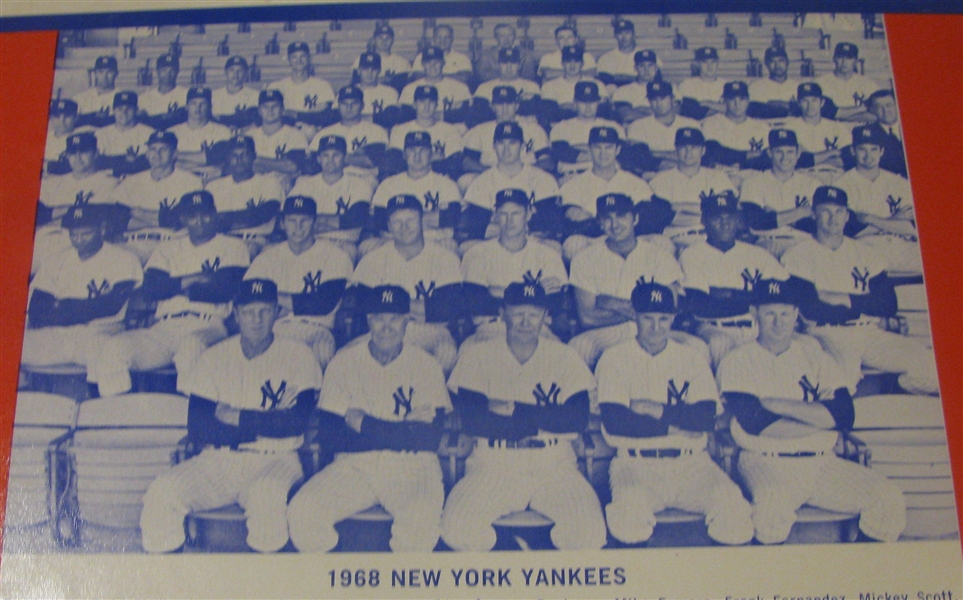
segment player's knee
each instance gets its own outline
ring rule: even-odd
[[[311,494],[305,494],[298,492],[287,507],[286,515],[288,529],[292,543],[300,552],[326,552],[337,546],[338,536],[331,520],[325,517],[321,499]]]
[[[606,519],[609,530],[613,537],[624,543],[631,544],[644,542],[651,538],[656,524],[656,519],[652,511],[623,502],[612,502],[606,508]]]

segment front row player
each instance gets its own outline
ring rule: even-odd
[[[655,513],[668,507],[704,513],[709,536],[722,544],[743,544],[752,540],[753,530],[750,507],[739,488],[712,460],[707,452],[707,433],[713,431],[716,415],[722,411],[715,382],[707,362],[694,350],[670,339],[670,328],[677,312],[673,289],[654,283],[639,283],[632,292],[632,305],[638,330],[637,336],[607,350],[598,363],[599,401],[606,442],[618,450],[609,468],[612,501],[606,508],[608,528],[616,539],[631,544],[647,541],[652,535],[656,522]]]
[[[437,544],[444,492],[437,453],[442,430],[433,424],[438,410],[450,410],[450,402],[441,369],[436,361],[417,346],[404,342],[406,328],[410,321],[410,297],[401,286],[380,286],[372,289],[365,302],[371,336],[369,343],[347,346],[329,364],[320,402],[321,409],[344,419],[347,426],[355,433],[332,463],[306,483],[291,501],[287,514],[293,543],[300,552],[331,551],[339,540],[334,524],[361,510],[379,504],[393,516],[391,547],[394,551],[430,552]]]
[[[835,361],[815,344],[795,339],[793,335],[799,312],[796,280],[784,281],[766,279],[756,284],[751,312],[759,328],[758,340],[735,349],[723,359],[716,376],[727,406],[732,413],[731,432],[740,449],[738,469],[752,496],[752,516],[756,539],[765,544],[785,542],[796,519],[796,510],[805,504],[838,512],[860,513],[859,529],[869,538],[895,542],[906,525],[905,501],[901,491],[886,477],[863,466],[837,457],[833,450],[839,434],[852,428],[855,416],[852,399]]]
[[[248,546],[259,552],[274,552],[284,547],[289,539],[285,511],[289,489],[303,476],[297,450],[302,444],[309,413],[314,409],[322,380],[322,371],[309,350],[303,344],[273,335],[273,327],[278,311],[277,287],[267,279],[244,280],[234,301],[234,315],[241,333],[205,351],[183,389],[190,394],[188,433],[194,444],[204,447],[200,454],[178,465],[156,479],[145,494],[140,524],[144,549],[149,552],[168,552],[176,550],[185,542],[184,519],[190,512],[211,509],[237,502],[243,507],[247,518]]]
[[[466,474],[449,494],[442,520],[443,538],[455,550],[490,551],[497,539],[492,523],[502,515],[530,507],[555,521],[550,539],[558,549],[600,549],[606,541],[606,526],[595,491],[578,470],[571,440],[586,429],[589,413],[589,395],[596,383],[588,368],[572,349],[554,340],[539,338],[547,315],[545,290],[537,283],[511,283],[505,290],[502,313],[507,329],[506,336],[473,345],[462,354],[448,382],[463,420],[465,433],[477,437],[474,449],[466,464]]]

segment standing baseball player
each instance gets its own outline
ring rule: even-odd
[[[313,75],[309,45],[302,41],[296,41],[289,44],[287,50],[287,59],[291,69],[291,75],[282,79],[270,83],[266,89],[279,91],[286,102],[286,107],[291,116],[299,120],[306,118],[310,119],[312,113],[319,113],[331,106],[335,99],[334,91],[329,82]]]
[[[630,83],[636,79],[636,52],[637,48],[634,22],[624,19],[619,19],[613,23],[613,33],[617,44],[616,48],[602,55],[598,61],[598,78],[608,86],[622,86]]]
[[[463,551],[490,551],[497,537],[492,524],[501,515],[530,508],[555,521],[550,536],[557,549],[599,549],[606,541],[606,527],[595,491],[578,470],[571,441],[586,429],[589,413],[589,394],[595,390],[595,380],[583,361],[566,345],[539,336],[547,315],[545,290],[537,283],[511,283],[504,292],[502,314],[507,327],[506,334],[469,348],[460,358],[448,382],[466,434],[476,438],[474,450],[466,463],[466,473],[449,494],[442,518],[443,540],[453,549]]]
[[[115,56],[99,56],[95,61],[93,72],[94,86],[88,88],[74,96],[73,101],[78,105],[78,114],[89,124],[103,125],[107,123],[107,119],[112,113],[116,79],[118,74],[118,64]]]
[[[651,538],[656,522],[656,513],[669,507],[704,513],[709,536],[721,544],[745,544],[753,538],[751,510],[740,489],[713,461],[707,451],[707,434],[714,430],[716,416],[723,411],[715,381],[707,363],[696,353],[670,339],[670,328],[677,311],[674,290],[658,284],[640,282],[633,291],[631,301],[638,335],[605,351],[597,366],[598,399],[606,442],[618,450],[608,469],[613,500],[606,508],[607,523],[613,537],[625,543],[641,543]]]
[[[349,151],[345,158],[346,170],[348,174],[365,179],[371,189],[376,188],[378,181],[379,165],[383,158],[389,139],[387,131],[381,126],[363,118],[365,93],[359,86],[347,86],[339,90],[337,109],[341,118],[339,122],[322,129],[314,136],[309,144],[309,148],[316,148],[321,137],[332,136],[340,136],[346,140]]]
[[[437,88],[432,85],[420,85],[413,92],[413,105],[417,116],[414,120],[396,125],[392,128],[390,138],[390,147],[403,151],[405,138],[409,132],[420,131],[428,133],[433,141],[433,151],[432,162],[439,162],[460,154],[463,150],[462,133],[453,125],[444,121],[442,114],[438,112],[439,92]]]
[[[390,545],[394,552],[430,552],[438,542],[444,491],[437,453],[442,431],[435,419],[438,412],[451,410],[443,374],[435,361],[418,348],[404,341],[409,320],[409,296],[402,287],[381,285],[372,290],[364,304],[371,335],[367,343],[351,345],[337,354],[328,367],[320,403],[321,410],[342,418],[352,434],[332,463],[306,483],[292,500],[287,513],[293,543],[301,553],[333,550],[339,539],[334,524],[363,509],[379,504],[393,516]]]
[[[115,94],[113,104],[114,124],[97,129],[95,133],[100,154],[111,162],[116,173],[126,173],[142,170],[147,166],[143,157],[146,152],[147,141],[153,132],[152,128],[137,121],[138,95],[134,92],[119,92]]]
[[[311,348],[321,367],[325,368],[335,353],[336,345],[332,332],[335,313],[348,280],[354,271],[351,259],[332,242],[314,237],[314,224],[318,212],[313,198],[302,196],[290,196],[285,200],[281,215],[281,228],[287,237],[286,242],[268,247],[256,257],[245,275],[245,279],[270,279],[278,286],[280,311],[274,328],[279,336],[297,340]]]
[[[655,52],[651,50],[639,50],[634,53],[634,79],[616,89],[612,95],[612,100],[622,122],[627,123],[643,118],[652,114],[647,94],[647,86],[649,82],[661,79],[657,58]]]
[[[565,23],[555,29],[554,36],[558,50],[545,54],[539,59],[537,74],[545,82],[563,76],[563,52],[566,47],[584,48],[584,44],[579,38],[578,32],[573,24]],[[584,53],[582,70],[586,75],[594,77],[597,71],[597,66],[594,56],[590,53]]]
[[[443,75],[467,84],[472,74],[472,65],[471,60],[467,55],[453,50],[454,34],[452,26],[447,24],[437,24],[433,30],[431,44],[442,51],[444,59]],[[417,55],[412,64],[411,77],[416,78],[424,74],[426,70],[423,64],[422,55]]]
[[[557,160],[560,179],[564,184],[567,177],[573,176],[586,170],[591,167],[591,158],[588,148],[588,140],[591,129],[595,127],[611,127],[619,133],[620,138],[624,138],[624,130],[617,122],[597,117],[600,100],[599,85],[596,81],[579,81],[574,88],[575,117],[558,122],[551,128],[550,137],[553,154]]]
[[[416,80],[406,86],[401,92],[399,98],[399,104],[413,105],[415,92],[419,87],[429,85],[435,87],[438,92],[441,111],[446,113],[460,108],[472,98],[468,87],[457,79],[443,75],[445,60],[444,52],[439,48],[430,45],[422,52],[421,56],[424,67],[424,77]]]
[[[541,87],[540,94],[544,100],[551,100],[557,103],[562,109],[575,109],[575,85],[580,82],[594,82],[601,95],[607,99],[610,95],[604,83],[583,72],[583,60],[584,52],[576,46],[568,46],[562,49],[562,76],[550,80],[546,80]]]
[[[255,120],[259,91],[244,84],[248,81],[249,66],[246,60],[240,55],[235,55],[227,59],[224,66],[225,86],[212,91],[212,113],[215,119],[223,123],[238,127],[243,127],[252,124]]]
[[[537,166],[550,173],[553,169],[548,136],[534,117],[518,115],[520,97],[515,87],[502,85],[498,85],[491,90],[489,95],[490,105],[497,118],[477,125],[468,131],[463,138],[465,148],[464,157],[465,170],[474,173],[481,173],[497,164],[497,156],[495,152],[493,140],[496,129],[499,124],[507,121],[516,122],[521,126],[524,139],[521,158],[523,163]],[[467,176],[462,176],[460,183],[466,186]],[[501,83],[499,79],[491,81]]]
[[[362,116],[368,120],[381,114],[384,109],[398,104],[398,92],[393,87],[380,83],[381,65],[381,56],[376,52],[365,52],[360,55],[357,68],[358,76],[357,87],[361,89],[363,95],[362,102]]]
[[[646,84],[646,94],[652,115],[632,121],[628,128],[627,135],[630,140],[646,144],[654,157],[661,159],[676,160],[675,140],[678,130],[682,128],[699,129],[701,126],[700,122],[678,114],[678,107],[671,83],[653,79]]]
[[[799,83],[796,79],[789,77],[789,59],[785,48],[769,47],[765,49],[764,62],[768,72],[768,77],[764,79],[756,79],[749,86],[749,95],[757,102],[766,103],[784,110],[788,112],[790,104],[795,97]]]
[[[752,312],[759,325],[759,339],[736,349],[723,360],[716,375],[727,407],[734,417],[731,423],[732,436],[741,449],[737,468],[751,495],[755,539],[764,544],[785,542],[796,519],[796,511],[803,503],[833,511],[860,513],[859,528],[866,536],[877,540],[896,541],[905,526],[905,502],[901,491],[884,476],[861,465],[836,457],[833,450],[840,432],[849,431],[855,419],[852,399],[833,359],[816,345],[793,337],[799,311],[794,286],[779,280],[761,280],[755,287]]]
[[[857,67],[858,57],[858,47],[854,44],[847,42],[841,42],[836,45],[833,56],[834,69],[832,73],[827,73],[817,78],[816,82],[825,91],[825,96],[833,102],[838,110],[835,119],[851,119],[865,111],[865,100],[880,87],[874,80],[859,73]]]
[[[522,60],[521,48],[515,47],[499,49],[497,53],[498,69],[498,76],[480,84],[475,91],[474,97],[484,99],[493,104],[494,90],[497,87],[507,86],[513,88],[519,101],[528,100],[539,94],[540,88],[535,82],[519,76]],[[501,118],[497,120],[507,120]]]
[[[274,171],[284,178],[292,178],[297,176],[300,164],[304,161],[307,144],[305,136],[301,131],[284,123],[282,119],[285,111],[285,98],[282,92],[276,89],[266,89],[259,92],[258,113],[261,123],[260,127],[250,128],[247,133],[254,141],[260,171]]]
[[[408,80],[411,69],[409,61],[402,56],[391,51],[394,41],[394,29],[386,23],[381,23],[376,26],[371,40],[375,51],[381,58],[381,82],[397,89],[401,89]],[[359,69],[360,60],[356,60],[352,67],[353,71]]]
[[[179,72],[179,58],[170,54],[165,54],[158,57],[155,64],[157,86],[139,95],[139,109],[148,116],[154,118],[160,118],[160,124],[168,126],[172,124],[171,118],[176,120],[174,113],[186,105],[188,89],[177,84],[177,79]],[[156,121],[147,121],[153,123]]]
[[[828,163],[841,168],[840,150],[851,143],[851,131],[845,124],[822,117],[822,108],[825,104],[822,88],[814,82],[805,82],[798,86],[796,95],[802,117],[786,119],[786,128],[793,130],[803,151],[814,154],[814,164]]]
[[[713,47],[702,47],[695,50],[694,55],[694,62],[698,71],[698,76],[684,79],[679,85],[678,92],[680,97],[693,99],[704,107],[720,113],[726,109],[721,103],[725,82],[718,74],[719,59],[717,50]]]
[[[246,518],[248,546],[258,552],[275,552],[287,544],[289,537],[285,511],[289,489],[304,476],[297,452],[302,443],[310,412],[315,408],[322,382],[322,371],[305,345],[273,334],[273,327],[279,309],[276,285],[268,279],[244,280],[234,301],[234,313],[240,333],[207,350],[200,358],[193,375],[182,385],[189,395],[188,436],[202,451],[155,479],[146,492],[140,522],[143,548],[148,552],[172,552],[185,542],[184,519],[191,511],[209,510],[236,502],[243,507]]]

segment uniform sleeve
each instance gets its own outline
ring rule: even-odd
[[[323,375],[320,365],[310,351],[300,351],[296,357],[296,367],[294,371],[297,377],[296,383],[298,389],[302,392],[306,390],[313,390],[320,391],[323,386]],[[297,350],[303,350],[299,345]]]
[[[751,374],[755,367],[743,357],[743,353],[729,353],[720,363],[716,375],[719,390],[724,394],[731,392],[738,392],[752,394],[758,393],[751,379]]]
[[[570,133],[570,128],[564,120],[551,128],[549,135],[550,142],[554,143],[557,142],[563,142],[567,140]]]
[[[797,246],[788,250],[782,257],[782,262],[789,274],[811,282],[815,282],[815,277],[811,270],[812,266],[811,261],[807,261],[806,258],[801,250],[803,246]]]
[[[470,347],[460,355],[456,364],[448,380],[448,389],[455,394],[461,389],[470,390],[487,396],[489,392],[489,387],[484,366],[487,361],[484,355],[484,344],[478,344]]]
[[[560,345],[561,353],[559,357],[559,369],[562,375],[562,385],[563,393],[568,397],[580,392],[587,391],[591,392],[597,388],[596,379],[582,358],[570,347],[566,345]]]
[[[206,351],[201,355],[193,369],[189,371],[185,381],[181,385],[183,391],[187,396],[194,395],[217,402],[222,400],[218,391],[217,376],[232,365],[216,364],[213,348]]]
[[[276,278],[278,270],[278,265],[272,264],[271,259],[273,252],[270,252],[271,248],[267,248],[256,257],[247,270],[244,276],[244,280],[253,279],[268,279],[278,283]]]
[[[351,198],[356,202],[370,202],[372,198],[372,192],[370,187],[363,179],[356,177],[351,178],[350,192]]]
[[[764,250],[760,255],[763,259],[761,267],[762,277],[768,279],[787,280],[790,274],[784,266],[774,257]]]
[[[454,126],[449,125],[445,130],[444,136],[445,140],[445,157],[464,151],[463,139]]]
[[[682,252],[680,259],[681,267],[684,274],[684,287],[703,291],[709,294],[709,282],[705,272],[700,263],[697,256],[693,251],[695,247],[691,247]]]
[[[710,179],[710,186],[714,192],[718,193],[724,190],[730,190],[739,193],[736,187],[732,182],[728,175],[720,171],[712,170],[713,175]]]
[[[368,140],[368,144],[383,144],[387,145],[389,141],[388,133],[382,126],[375,126],[370,129],[370,139]]]
[[[414,92],[417,82],[406,85],[402,91],[399,97],[399,104],[413,105],[414,99]]]
[[[593,276],[597,267],[589,260],[588,256],[585,252],[586,248],[576,254],[571,263],[571,273],[569,282],[573,286],[589,293],[598,294],[598,286]]]
[[[457,256],[446,249],[440,248],[439,256],[433,269],[433,275],[435,283],[437,287],[454,283],[460,283],[463,281],[460,262]]]
[[[123,270],[117,278],[117,282],[126,281],[131,281],[135,282],[135,287],[140,285],[143,281],[143,271],[139,259],[134,255],[124,249],[124,260],[126,263]]]
[[[688,403],[694,403],[705,400],[712,400],[716,405],[716,414],[722,413],[722,408],[718,386],[709,366],[702,357],[685,346],[681,346],[688,357],[688,365],[690,386],[687,398]]]
[[[364,258],[363,258],[355,269],[351,279],[352,283],[364,285],[370,287],[375,287],[382,284],[383,274],[376,263],[377,253],[370,253]]]
[[[464,257],[461,265],[464,281],[479,284],[487,287],[489,284],[485,258],[481,250],[483,242],[468,250]]]
[[[492,196],[494,192],[491,188],[491,179],[484,174],[474,179],[466,191],[464,198],[466,202],[476,205],[487,210],[493,210]]]
[[[371,203],[373,206],[386,207],[394,188],[393,182],[390,182],[386,179],[380,183],[374,193]]]
[[[551,197],[558,196],[560,192],[556,180],[538,167],[531,167],[537,170],[534,184],[535,199],[536,201]]]
[[[530,125],[532,145],[532,152],[537,153],[548,148],[549,146],[549,139],[543,128],[537,122]]]
[[[348,364],[344,354],[337,356],[329,363],[326,376],[321,387],[319,407],[324,410],[343,417],[348,409],[356,406],[352,400],[351,387],[348,375],[352,372],[352,365]]]
[[[403,128],[399,125],[395,125],[392,129],[389,136],[389,146],[399,150],[403,150],[405,133],[407,133],[407,128]],[[405,102],[399,100],[399,104],[405,104]]]
[[[671,202],[674,201],[673,189],[669,178],[663,175],[671,172],[670,170],[658,175],[651,180],[649,184],[654,194]]]
[[[482,137],[482,128],[480,125],[474,127],[465,133],[463,137],[463,144],[465,149],[473,150],[477,152],[482,152],[484,148]]]
[[[267,176],[264,181],[264,185],[262,189],[263,201],[267,201],[276,200],[282,203],[285,197],[284,191],[279,181],[273,177]]]
[[[684,280],[685,276],[680,265],[670,253],[660,247],[654,246],[656,254],[656,270],[654,274],[654,281],[662,285],[669,285],[677,282],[681,283]],[[631,295],[631,289],[628,294]]]
[[[354,270],[353,263],[348,255],[339,247],[332,243],[327,256],[328,264],[328,268],[326,273],[324,273],[325,280],[344,279],[351,280]]]
[[[228,267],[232,266],[246,268],[250,265],[250,254],[245,243],[234,238],[229,237],[225,237],[224,241],[229,243],[225,245],[223,253],[221,255],[222,267]]]
[[[442,370],[436,360],[429,356],[421,356],[422,360],[419,366],[419,395],[417,400],[413,400],[413,404],[435,408],[443,408],[447,412],[451,410],[452,406]]]
[[[544,256],[542,263],[543,272],[542,275],[543,278],[552,277],[558,278],[564,283],[568,283],[568,276],[561,255],[553,249],[546,245],[530,239],[529,243],[537,243],[541,245]]]
[[[307,141],[301,132],[292,128],[287,137],[287,145],[286,152],[290,152],[296,150],[307,150]]]
[[[439,194],[439,204],[444,205],[454,202],[460,202],[462,199],[461,193],[456,183],[447,176],[444,176],[438,190]]]
[[[145,266],[145,270],[154,269],[165,272],[169,274],[172,272],[172,268],[169,255],[169,244],[162,243],[153,251]]]
[[[616,351],[617,346],[604,351],[596,367],[596,376],[598,383],[598,404],[607,403],[621,405],[629,407],[631,403],[629,391],[622,374],[628,366],[621,362],[620,353]]]

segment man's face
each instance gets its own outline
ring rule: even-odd
[[[849,218],[849,212],[847,207],[834,204],[821,204],[813,208],[813,214],[818,232],[825,235],[842,235]]]
[[[701,164],[702,158],[705,152],[705,146],[701,145],[695,145],[685,144],[676,147],[679,165],[683,167],[694,167]]]
[[[209,117],[210,106],[207,100],[203,98],[192,98],[186,105],[188,119],[195,122],[206,122]]]
[[[504,307],[502,314],[509,337],[521,340],[533,341],[537,339],[547,316],[547,311],[542,307],[531,305],[514,305]]]
[[[496,27],[494,31],[494,36],[499,48],[510,48],[514,45],[515,39],[515,30],[509,26],[504,26],[500,27]]]
[[[350,121],[356,119],[361,115],[363,108],[363,102],[356,99],[346,99],[339,101],[338,108],[341,119],[345,121]]]
[[[738,214],[727,211],[726,212],[714,213],[703,219],[709,241],[727,243],[733,242],[738,234],[740,228],[741,220]]]
[[[752,311],[759,325],[759,341],[784,342],[790,339],[793,335],[798,315],[798,308],[791,304],[764,304],[757,307],[752,307]]]
[[[263,124],[273,124],[280,121],[284,110],[282,103],[277,101],[267,101],[259,104],[258,111]]]
[[[164,66],[156,69],[157,77],[159,86],[172,87],[176,84],[176,80],[179,72],[174,66]]]
[[[97,154],[96,150],[89,150],[87,151],[67,153],[68,162],[73,173],[88,173],[94,171]]]
[[[191,212],[183,218],[183,222],[191,237],[204,238],[211,236],[215,233],[217,225],[217,214],[214,212],[202,211]]]
[[[798,103],[803,117],[815,118],[821,116],[821,111],[824,101],[822,97],[809,96],[798,99]]]
[[[367,320],[370,332],[372,345],[383,351],[390,351],[401,347],[410,317],[406,314],[384,313],[367,314]]]
[[[861,168],[866,169],[876,169],[879,165],[883,151],[882,147],[876,144],[864,143],[853,146],[857,165]]]
[[[749,98],[744,96],[737,96],[732,98],[727,98],[724,100],[726,107],[726,115],[731,118],[741,118],[745,116],[749,105]]]
[[[122,127],[126,127],[134,124],[136,110],[134,107],[127,105],[122,105],[118,106],[115,106],[113,110],[116,124]]]
[[[306,71],[308,69],[310,62],[310,57],[308,53],[302,50],[293,52],[288,55],[288,61],[293,71],[302,72]]]
[[[442,60],[435,59],[424,62],[423,64],[425,71],[426,78],[431,79],[437,79],[441,77],[444,66],[444,61]]]
[[[334,148],[328,148],[318,153],[318,162],[321,167],[322,173],[331,175],[343,173],[345,154],[338,149]]]
[[[435,30],[433,42],[435,46],[441,49],[446,53],[450,51],[453,43],[453,34],[452,30],[446,27],[440,27]]]
[[[891,125],[897,122],[898,118],[898,112],[896,102],[894,96],[882,96],[874,100],[870,108],[870,112],[877,117],[881,124],[886,125]]]
[[[495,113],[497,122],[510,121],[514,121],[516,116],[519,105],[518,103],[510,102],[505,103],[497,103],[490,105]]]
[[[576,101],[575,104],[577,116],[583,119],[592,119],[596,118],[599,102],[586,102]]]
[[[240,331],[241,339],[255,345],[264,341],[273,333],[273,325],[278,315],[278,304],[268,302],[251,302],[234,308],[235,318]]]
[[[225,76],[228,86],[232,88],[238,88],[242,86],[247,79],[247,70],[243,65],[235,64],[225,69]]]
[[[147,146],[146,155],[147,161],[151,168],[166,168],[172,166],[176,158],[176,152],[168,143],[156,142]]]
[[[641,81],[645,82],[652,81],[656,76],[658,69],[657,63],[653,62],[645,61],[636,65],[635,66],[636,72]]]
[[[227,171],[232,175],[246,175],[253,172],[253,166],[255,159],[254,153],[248,147],[239,147],[233,149],[228,158]]]
[[[432,153],[432,149],[425,146],[412,146],[404,150],[407,166],[410,171],[421,172],[430,167]]]
[[[434,100],[428,99],[419,99],[414,102],[417,117],[423,119],[431,118],[436,112],[438,103]]]
[[[86,254],[94,252],[99,249],[103,242],[104,229],[103,226],[86,226],[82,227],[74,227],[69,229],[69,236],[72,246],[81,254]]]
[[[857,59],[855,58],[838,56],[840,57],[834,57],[833,61],[835,66],[835,71],[840,74],[848,74],[855,73]]]
[[[571,78],[576,77],[581,73],[583,62],[575,60],[570,60],[562,63],[563,71],[564,76]]]
[[[590,144],[589,149],[594,168],[607,168],[611,167],[617,163],[617,158],[620,152],[620,145],[608,142]]]
[[[118,72],[107,68],[99,68],[94,70],[94,83],[95,87],[103,89],[113,89]]]
[[[574,31],[567,29],[561,29],[556,35],[556,42],[559,49],[576,45],[577,38]]]
[[[494,148],[499,164],[506,165],[516,164],[520,161],[522,145],[521,142],[515,139],[503,139],[494,142]]]
[[[377,84],[380,73],[380,69],[376,69],[371,67],[363,67],[359,69],[359,78],[362,85],[369,86],[373,86]]]
[[[410,245],[416,243],[423,237],[422,224],[422,216],[420,212],[415,209],[404,209],[396,210],[388,217],[387,222],[388,231],[395,241],[403,245]]]
[[[393,43],[393,37],[385,32],[374,37],[375,50],[381,54],[390,54]]]
[[[512,80],[517,78],[520,67],[519,63],[509,61],[507,62],[500,62],[499,64],[500,78],[507,80]]]
[[[499,228],[501,234],[510,237],[518,237],[525,233],[530,214],[528,209],[513,202],[505,202],[495,210],[495,221]]]
[[[675,100],[673,95],[665,95],[663,96],[649,98],[650,106],[655,116],[660,117],[668,115],[673,111]]]
[[[782,173],[788,173],[794,171],[799,158],[799,150],[798,146],[778,146],[771,149],[772,158],[774,171]]]
[[[707,59],[709,60],[698,61],[701,76],[707,78],[711,78],[716,76],[718,71],[718,59]]]
[[[788,62],[787,58],[780,56],[775,56],[766,61],[766,66],[769,72],[771,78],[782,78],[788,74]]]
[[[632,30],[626,29],[615,34],[615,39],[620,50],[625,51],[633,49],[635,46],[635,32]]]
[[[315,222],[315,218],[309,215],[303,214],[289,214],[284,216],[281,222],[281,226],[287,237],[288,241],[298,245],[303,242],[313,235],[313,229]]]
[[[636,313],[635,318],[638,330],[638,339],[652,347],[663,347],[667,342],[672,324],[676,314],[668,313],[646,312],[648,313]]]
[[[638,216],[633,211],[629,211],[623,214],[619,214],[615,212],[610,211],[603,213],[599,219],[600,227],[607,238],[615,242],[623,242],[635,236],[635,227],[638,221]]]

